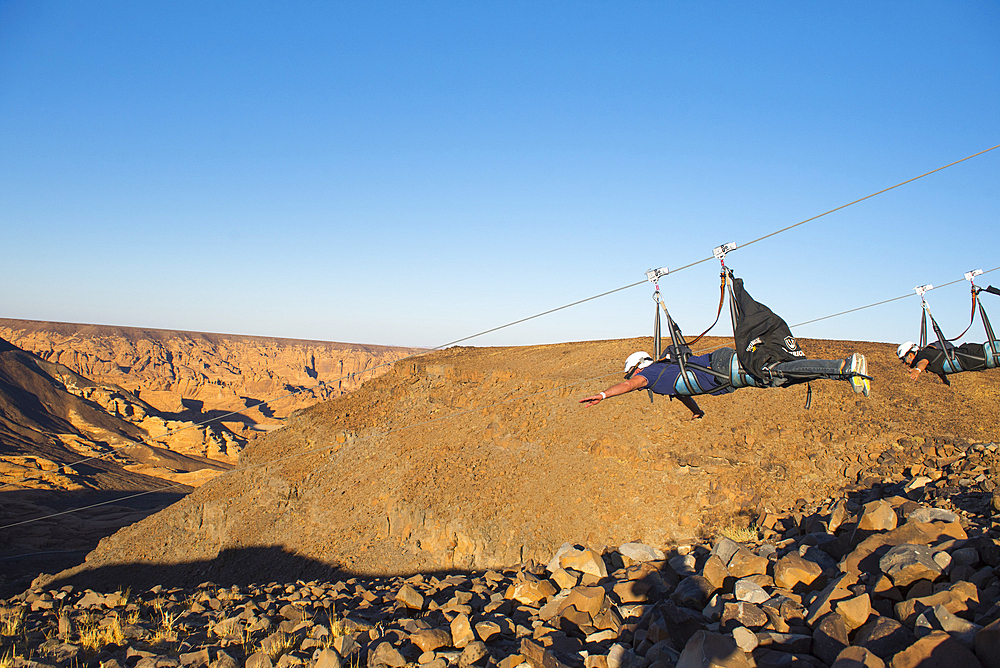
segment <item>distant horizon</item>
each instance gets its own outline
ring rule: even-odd
[[[235,332],[214,332],[126,325],[117,325],[102,323],[82,323],[59,321],[46,321],[18,318],[9,318],[0,316],[0,324],[13,321],[35,323],[43,325],[47,324],[127,330],[152,331],[182,334],[193,334],[209,336],[217,336],[304,342],[409,349],[430,352],[458,347],[488,348],[493,347],[525,347],[623,340],[648,338],[652,344],[652,333],[609,338],[556,341],[539,344],[500,344],[480,345],[464,342],[447,347],[363,342],[359,341],[341,341],[239,333]],[[810,336],[795,336],[800,340],[870,343],[897,346],[899,342],[861,340],[857,339],[834,339]],[[718,335],[710,332],[705,337],[709,339],[732,339],[732,335]],[[670,337],[665,334],[662,338],[667,341]]]

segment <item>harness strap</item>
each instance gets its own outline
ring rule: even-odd
[[[978,300],[977,295],[978,291],[974,283],[971,290],[972,294],[972,307],[969,324],[963,332],[948,341],[953,341],[961,339],[969,330],[974,322]]]
[[[724,271],[721,275],[720,291],[720,295],[716,318],[708,328],[687,344],[692,346],[702,339],[718,322],[720,318],[722,309],[725,299],[727,280],[726,274]]]

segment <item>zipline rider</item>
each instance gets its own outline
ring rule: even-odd
[[[949,384],[946,375],[945,365],[947,357],[939,342],[934,342],[922,348],[911,340],[898,345],[897,354],[903,364],[910,368],[909,373],[911,380],[917,380],[923,371],[928,370],[937,375],[945,384]],[[987,368],[985,349],[985,344],[966,343],[956,347],[948,343],[950,354],[960,358],[963,371],[981,371]]]
[[[626,380],[608,388],[602,392],[585,398],[579,401],[590,407],[609,397],[621,395],[638,389],[647,388],[655,393],[678,399],[692,412],[692,419],[701,419],[705,413],[691,396],[677,393],[675,386],[681,370],[679,365],[668,360],[663,362],[655,362],[648,353],[642,351],[634,353],[627,358],[625,366]],[[719,395],[734,391],[731,386],[722,386],[715,376],[699,371],[692,371],[696,376],[699,384],[708,394]],[[712,356],[717,353],[727,357],[734,353],[731,348],[722,348],[711,354],[690,357],[689,362],[710,368]]]

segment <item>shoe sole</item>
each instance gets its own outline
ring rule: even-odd
[[[849,382],[855,394],[863,394],[868,395],[865,391],[865,379],[860,375],[866,375],[867,366],[865,356],[855,353],[852,357],[852,361],[850,373],[859,375],[853,375],[849,377]]]

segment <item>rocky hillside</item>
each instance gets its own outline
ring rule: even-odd
[[[0,589],[5,590],[27,576],[22,587],[41,569],[64,568],[81,560],[100,538],[163,507],[230,466],[206,458],[181,454],[147,443],[147,434],[138,424],[109,414],[99,405],[67,390],[61,379],[73,378],[74,387],[97,388],[94,384],[62,367],[46,362],[0,339],[0,527],[0,559],[5,563],[0,573]],[[117,499],[121,500],[73,515],[58,515],[65,509],[106,503]],[[19,526],[7,526],[42,517],[48,519]],[[138,492],[143,498],[127,499]],[[102,388],[109,393],[121,390]]]
[[[0,337],[50,362],[58,363],[93,381],[119,386],[159,411],[184,420],[241,409],[268,400],[267,406],[232,417],[230,426],[268,424],[318,400],[332,398],[357,389],[361,383],[386,371],[385,364],[418,351],[413,349],[354,344],[92,325],[0,319]]]
[[[805,388],[741,390],[732,395],[699,399],[708,417],[693,422],[681,404],[636,393],[584,409],[577,400],[620,380],[621,360],[648,340],[620,340],[515,348],[456,348],[405,361],[351,395],[325,402],[290,417],[285,428],[252,442],[242,454],[238,468],[206,484],[170,508],[104,540],[77,572],[118,564],[201,564],[189,580],[238,578],[259,582],[259,564],[215,557],[249,549],[282,549],[298,558],[370,575],[507,566],[529,560],[546,561],[560,544],[617,545],[637,540],[657,548],[695,539],[725,525],[823,499],[846,484],[866,480],[899,482],[924,470],[927,454],[1000,439],[1000,371],[955,375],[950,389],[932,377],[912,383],[896,359],[891,345],[801,340],[811,358],[842,358],[858,347],[868,356],[875,387],[869,399],[853,394],[846,382],[816,381],[812,409],[804,408]],[[991,485],[995,470],[989,469],[969,485]]]

